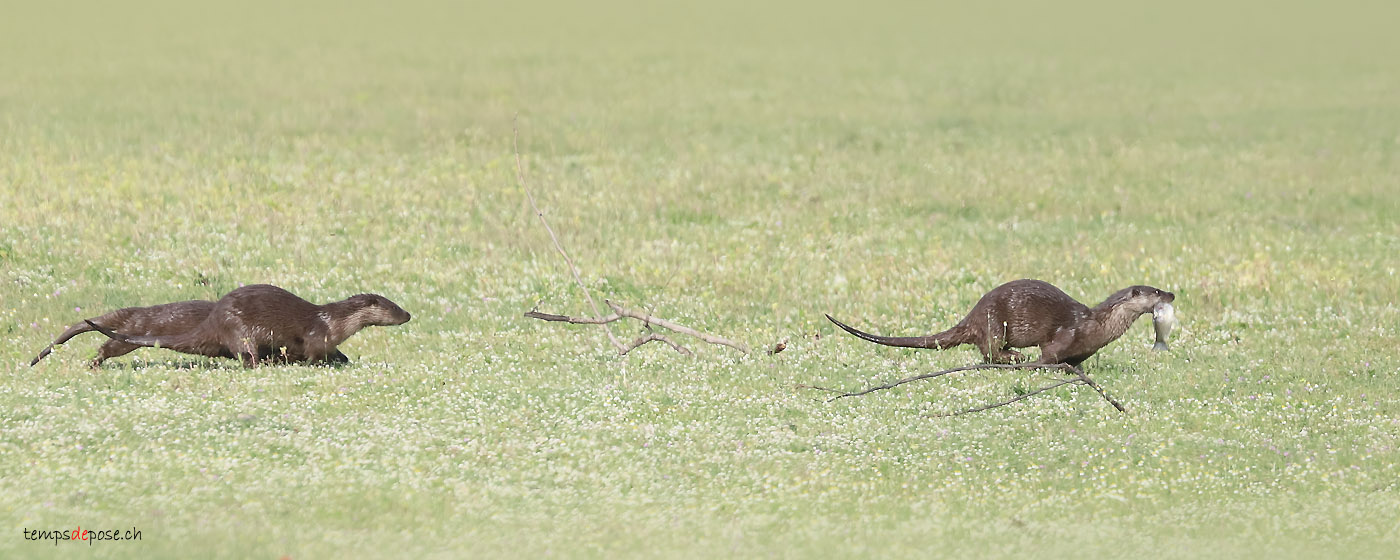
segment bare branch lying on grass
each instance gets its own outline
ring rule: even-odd
[[[724,338],[701,332],[667,320],[625,308],[609,300],[604,301],[617,314],[639,320],[648,325],[655,325],[683,334],[693,336],[711,344],[728,346],[746,354],[749,350],[743,345]]]
[[[1126,408],[1120,403],[1107,394],[1105,390],[1097,383],[1090,378],[1080,369],[1070,366],[1073,371],[1078,375],[1080,381],[1094,389],[1108,402],[1121,412],[1126,412]]]
[[[624,356],[632,350],[649,342],[657,341],[664,342],[683,355],[694,355],[689,349],[658,333],[649,333],[625,344],[605,325],[625,317],[642,321],[648,329],[653,325],[698,338],[709,343],[731,347],[748,354],[748,349],[743,345],[718,336],[710,335],[661,318],[626,308],[607,300],[604,302],[614,310],[614,314],[604,317],[584,284],[576,267],[545,218],[544,214],[538,207],[526,181],[518,143],[519,138],[518,127],[513,119],[514,147],[517,178],[526,195],[531,207],[550,236],[556,249],[565,262],[593,312],[594,317],[576,317],[532,311],[525,313],[526,317],[548,321],[599,325],[607,335],[610,342],[617,350],[620,356]]]
[[[663,342],[669,345],[678,352],[687,356],[692,356],[693,354],[690,350],[671,340],[663,335],[656,333],[651,333],[636,339],[625,349],[619,352],[622,356],[631,350],[648,342],[657,341]]]
[[[564,322],[572,324],[605,324],[628,318],[639,320],[649,327],[653,325],[698,338],[708,343],[732,347],[744,353],[748,353],[748,349],[743,345],[721,337],[710,335],[659,317],[627,308],[606,299],[606,304],[616,312],[604,317],[578,317],[530,311],[524,314],[525,317],[554,322]],[[623,356],[629,351],[647,342],[660,341],[667,343],[679,352],[686,355],[693,355],[689,350],[662,335],[653,333],[634,340],[631,344],[618,349]]]
[[[1062,370],[1075,374],[1074,378],[1054,383],[1008,400],[981,407],[969,409],[954,413],[934,416],[952,416],[981,411],[1004,406],[1067,384],[1083,384],[1091,387],[1120,412],[1126,412],[1126,408],[1120,403],[1107,394],[1101,386],[1090,378],[1078,367],[1062,363],[1060,364],[980,364],[960,367],[908,377],[884,384],[857,391],[846,391],[811,385],[797,385],[798,388],[814,389],[839,394],[826,401],[831,402],[842,398],[859,396],[913,382],[964,371],[992,369],[1039,369]]]
[[[964,371],[991,369],[1062,369],[1073,368],[1067,364],[1047,365],[1007,364],[977,364],[917,375],[901,379],[881,385],[868,388],[860,391],[844,392],[839,390],[814,386],[802,386],[800,387],[840,393],[837,397],[830,398],[828,402],[847,397],[860,396],[877,391],[889,389],[908,383]]]
[[[1075,384],[1082,383],[1081,379],[1075,378],[1062,380],[1054,383],[1020,395],[1010,399],[987,405],[962,410],[957,412],[938,414],[929,414],[924,416],[933,417],[944,417],[957,416],[965,414],[979,412],[1008,405],[1030,397],[1040,393],[1054,389],[1067,384]]]
[[[550,236],[555,247],[564,260],[577,284],[583,293],[595,316],[601,315],[600,311],[583,282],[577,269],[560,242],[557,236],[546,220],[543,213],[538,207],[525,179],[522,160],[519,150],[518,141],[519,137],[517,123],[518,115],[512,120],[514,154],[516,163],[517,179],[525,193],[532,209]],[[606,327],[602,327],[611,342],[622,354],[631,349],[626,346]]]
[[[554,322],[565,322],[573,324],[604,324],[616,321],[622,318],[622,316],[615,314],[600,318],[582,317],[577,317],[543,313],[535,311],[531,311],[524,314],[525,317]]]

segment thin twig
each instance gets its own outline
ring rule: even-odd
[[[562,315],[544,313],[535,311],[531,311],[524,314],[525,317],[554,322],[565,322],[573,324],[604,324],[613,322],[622,318],[622,316],[615,314],[600,318],[584,317],[577,317]]]
[[[517,178],[526,195],[531,207],[549,234],[556,248],[563,258],[576,282],[583,293],[595,316],[602,316],[600,310],[592,298],[572,260],[560,243],[557,236],[546,220],[543,213],[536,204],[525,178],[522,161],[518,145],[518,113],[512,122],[514,138],[513,143],[516,166]],[[603,326],[602,328],[615,348],[621,353],[625,353],[629,348],[622,343],[607,327]]]
[[[924,416],[931,417],[946,417],[957,416],[965,414],[979,412],[1008,405],[1030,397],[1059,387],[1065,385],[1075,383],[1082,383],[1082,380],[1078,378],[1063,379],[1054,383],[1020,395],[1011,399],[983,406],[961,410],[956,412],[939,414],[929,414]]]
[[[599,325],[607,335],[609,340],[617,350],[620,356],[624,356],[633,349],[649,342],[662,341],[684,355],[693,355],[691,351],[661,334],[652,333],[638,338],[626,345],[605,325],[625,317],[641,320],[649,332],[653,324],[684,334],[690,335],[713,344],[729,346],[747,354],[747,348],[730,340],[700,332],[684,326],[640,312],[630,310],[604,300],[614,310],[615,314],[603,317],[572,260],[562,246],[556,234],[537,205],[526,180],[519,148],[518,114],[512,123],[514,152],[517,178],[526,195],[532,209],[548,233],[555,247],[565,262],[593,312],[593,317],[576,317],[538,312],[534,308],[524,316],[549,321]]]
[[[1055,364],[1051,365],[1041,364],[978,364],[976,365],[964,366],[941,371],[917,375],[858,391],[844,393],[828,400],[828,402],[847,397],[861,396],[873,392],[892,388],[903,384],[941,376],[957,372],[988,369],[1058,369],[1065,370],[1073,367],[1066,364]]]
[[[678,352],[687,356],[692,356],[693,354],[690,350],[666,337],[657,333],[650,333],[650,334],[637,338],[624,349],[620,353],[624,355],[634,349],[648,342],[657,341],[663,342],[669,345]]]
[[[837,389],[805,384],[796,384],[793,388],[804,389],[810,389],[834,393],[845,393],[845,390]]]
[[[642,321],[645,325],[655,325],[683,334],[690,335],[712,344],[728,346],[747,354],[749,349],[743,345],[724,338],[700,332],[668,320],[656,317],[626,308],[609,300],[604,301],[617,315],[629,317]]]
[[[907,383],[964,371],[991,369],[1047,369],[1068,371],[1077,376],[1071,381],[1083,383],[1093,388],[1109,403],[1121,412],[1126,412],[1126,407],[1108,395],[1104,389],[1090,378],[1078,367],[1063,363],[1053,364],[1028,363],[1026,364],[981,364],[961,367],[913,376],[858,391],[845,392],[831,398],[826,402],[831,402],[841,398],[859,396],[878,391],[888,389]],[[806,385],[799,385],[800,388],[807,388],[831,392],[841,392],[828,388]],[[1002,406],[1026,398],[1023,396],[995,406]],[[1053,388],[1067,383],[1060,383],[1049,388]],[[970,410],[964,412],[974,412],[978,410]]]
[[[603,318],[577,317],[531,311],[524,314],[525,317],[554,322],[565,322],[573,324],[594,324],[601,325],[617,321],[625,317],[618,314],[613,314]],[[664,342],[680,353],[689,356],[693,354],[690,350],[659,333],[651,333],[633,340],[630,344],[626,344],[618,350],[620,355],[625,355],[632,350],[646,343],[656,341]]]
[[[1104,399],[1121,412],[1126,412],[1126,408],[1120,403],[1107,394],[1105,390],[1096,382],[1090,378],[1080,369],[1070,365],[1071,370],[1078,375],[1078,377],[1084,384],[1088,385],[1098,392]]]
[[[719,337],[700,332],[685,326],[641,312],[627,308],[605,299],[606,304],[617,312],[604,317],[579,317],[539,312],[533,310],[524,314],[525,317],[554,322],[564,322],[572,324],[605,324],[617,321],[623,318],[631,318],[641,321],[649,328],[653,325],[698,338],[712,344],[728,346],[747,353],[748,349],[741,344]],[[653,341],[665,342],[683,354],[694,355],[691,351],[662,335],[653,333],[635,340],[632,344],[624,345],[618,352],[623,355],[640,345]]]

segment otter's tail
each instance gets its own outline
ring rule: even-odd
[[[945,349],[964,343],[955,339],[951,330],[928,336],[918,337],[891,337],[875,335],[858,330],[839,321],[828,314],[826,317],[835,324],[856,337],[875,343],[889,346],[900,347],[934,349]]]
[[[111,330],[97,324],[90,320],[84,321],[95,330],[114,340],[121,342],[138,346],[164,348],[183,353],[216,357],[224,356],[226,353],[219,344],[200,344],[188,333],[179,335],[159,336],[129,336]]]
[[[63,344],[75,336],[83,333],[90,332],[94,330],[86,320],[83,322],[77,323],[71,326],[65,331],[47,347],[43,350],[31,361],[30,366],[33,367],[41,360],[52,352],[55,346]]]

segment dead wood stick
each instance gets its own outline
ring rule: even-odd
[[[583,293],[595,316],[601,316],[600,310],[592,298],[588,290],[582,281],[579,273],[573,262],[559,241],[557,236],[538,207],[525,179],[522,160],[518,145],[518,114],[513,120],[512,125],[514,137],[513,141],[517,178],[526,195],[531,207],[550,236],[555,247],[566,263],[573,277]],[[620,353],[624,354],[630,349],[621,342],[606,326],[601,326],[609,340]],[[605,323],[596,323],[601,325]]]
[[[524,314],[525,317],[555,322],[565,322],[573,324],[604,324],[613,322],[622,318],[622,316],[615,314],[600,318],[584,317],[577,317],[562,315],[543,313],[535,311],[531,311]]]
[[[710,335],[676,323],[644,313],[629,309],[609,300],[604,300],[606,304],[618,315],[637,319],[648,325],[655,325],[683,334],[695,337],[712,344],[728,346],[747,354],[749,350],[743,345],[718,336]]]
[[[623,318],[631,318],[641,321],[649,327],[653,325],[698,338],[712,344],[728,346],[747,353],[747,348],[743,345],[724,338],[700,332],[668,320],[624,307],[608,300],[604,302],[616,311],[612,314],[604,317],[579,317],[539,312],[533,310],[524,314],[525,317],[554,322],[564,322],[572,324],[605,324],[617,321]],[[687,355],[694,355],[691,351],[661,334],[651,333],[635,340],[630,344],[626,344],[619,348],[619,353],[623,355],[639,346],[648,342],[657,341],[665,342],[680,353]]]
[[[650,333],[650,334],[640,337],[628,344],[626,348],[620,352],[623,355],[640,346],[649,342],[656,341],[664,342],[681,354],[689,356],[694,355],[691,351],[683,346],[660,334],[656,333]]]
[[[708,343],[729,346],[747,354],[747,348],[730,340],[700,332],[664,319],[654,317],[648,314],[624,308],[609,301],[604,300],[616,313],[604,317],[591,296],[576,267],[538,206],[528,186],[518,145],[519,137],[517,121],[518,116],[512,121],[514,152],[517,178],[532,209],[548,233],[556,249],[563,259],[593,312],[594,317],[580,317],[543,313],[532,310],[526,313],[526,317],[549,321],[599,325],[607,335],[609,340],[621,356],[646,343],[656,341],[664,342],[681,354],[693,355],[690,350],[661,334],[651,333],[640,337],[625,345],[606,325],[627,316],[641,321],[649,328],[654,324],[684,334],[696,337]]]
[[[804,389],[810,389],[834,393],[844,393],[845,390],[829,388],[825,387],[805,384],[796,384],[793,388]]]
[[[990,369],[1056,369],[1071,372],[1076,376],[1072,381],[1079,382],[1094,388],[1104,399],[1121,412],[1126,412],[1126,408],[1120,403],[1107,394],[1103,388],[1090,378],[1078,367],[1063,363],[1057,364],[981,364],[961,367],[913,376],[859,391],[845,392],[831,398],[826,402],[831,402],[840,398],[858,396],[881,390],[889,389],[907,383],[964,371]],[[831,392],[841,392],[829,388],[806,385],[801,385],[797,387],[807,388]],[[1009,404],[1025,397],[1020,397],[1004,404]]]
[[[1012,404],[1030,397],[1059,387],[1064,385],[1083,382],[1078,377],[1062,380],[1054,383],[1017,396],[1011,399],[983,406],[966,409],[952,413],[934,414],[924,415],[930,417],[948,417],[984,411]]]
[[[1120,403],[1107,394],[1105,390],[1097,383],[1090,378],[1080,369],[1073,366],[1069,366],[1072,371],[1077,374],[1078,378],[1085,384],[1097,391],[1100,395],[1120,412],[1126,412],[1126,408]]]
[[[905,378],[881,385],[868,388],[863,390],[843,393],[828,400],[828,402],[847,397],[861,396],[873,392],[892,388],[904,384],[954,373],[965,371],[989,369],[1062,369],[1073,368],[1067,364],[975,364],[977,365],[964,366],[941,371],[922,374]],[[829,389],[819,387],[808,387],[815,389],[833,391]]]

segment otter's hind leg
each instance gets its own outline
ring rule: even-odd
[[[1004,355],[1008,357],[1009,361],[1008,363],[1021,363],[1026,361],[1028,359],[1020,352],[1010,348],[1003,348]]]
[[[1003,348],[997,349],[996,354],[987,359],[989,363],[1002,364],[1010,364],[1023,362],[1025,358],[1020,352]]]
[[[996,335],[991,335],[988,340],[980,341],[977,345],[982,352],[987,363],[1000,364],[1006,364],[1019,363],[1025,360],[1024,356],[1019,352],[1009,347],[1004,337]]]
[[[99,347],[98,354],[94,360],[89,365],[90,368],[98,368],[105,360],[121,356],[129,353],[141,347],[140,346],[109,339]]]

